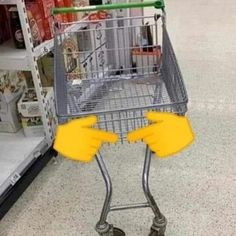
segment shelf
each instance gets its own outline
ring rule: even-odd
[[[16,49],[13,42],[10,40],[0,45],[0,69],[3,70],[23,70],[28,71],[31,69],[30,68],[28,60],[27,53],[26,49]]]
[[[0,5],[16,5],[17,4],[17,0],[0,0]]]
[[[15,134],[0,133],[0,192],[0,197],[5,190],[12,186],[17,182],[21,175],[32,162],[34,160],[38,157],[41,153],[46,152],[47,148],[48,148],[44,137],[32,137],[28,138],[23,135],[23,131],[22,130]]]
[[[44,42],[39,45],[40,46],[35,47],[34,52],[35,57],[38,58],[42,57],[48,53],[53,49],[54,45],[54,39],[49,40],[45,41]]]

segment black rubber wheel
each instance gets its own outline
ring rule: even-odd
[[[122,230],[118,228],[113,228],[113,232],[114,236],[125,236],[125,232]]]
[[[149,236],[165,236],[164,233],[160,233],[152,229],[151,230],[149,234]]]

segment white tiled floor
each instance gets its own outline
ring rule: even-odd
[[[168,219],[167,236],[236,236],[236,115],[236,20],[236,3],[232,0],[222,2],[215,0],[203,1],[183,0],[167,1],[167,6],[169,30],[173,41],[186,83],[190,99],[189,113],[196,135],[196,142],[186,151],[174,158],[166,160],[154,159],[152,164],[151,183],[153,193],[163,212]],[[104,196],[104,189],[103,182],[95,162],[90,165],[83,165],[64,160],[55,165],[51,164],[43,171],[10,211],[0,224],[0,236],[42,236],[95,236],[94,226],[99,216]],[[105,149],[105,159],[113,175],[114,185],[114,202],[144,200],[141,189],[140,174],[143,160],[144,148],[140,143],[135,145],[117,146],[112,150]],[[151,223],[152,215],[149,209],[111,214],[109,218],[111,222],[125,230],[128,236],[146,236]]]

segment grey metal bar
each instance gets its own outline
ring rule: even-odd
[[[154,213],[156,218],[161,219],[163,218],[163,216],[154,199],[150,191],[149,184],[149,174],[150,170],[151,158],[152,154],[150,149],[149,149],[147,145],[146,150],[145,159],[144,163],[143,174],[142,181],[143,189],[145,196],[147,200],[150,205],[150,206]]]
[[[114,211],[125,210],[132,209],[145,208],[150,207],[150,204],[148,203],[137,203],[135,204],[130,204],[124,205],[112,206],[110,207],[110,211]]]
[[[110,209],[110,206],[112,198],[112,184],[111,179],[110,177],[104,161],[101,155],[99,154],[97,154],[96,157],[97,162],[103,177],[106,185],[106,196],[103,207],[99,222],[97,224],[101,226],[106,224],[107,217]]]

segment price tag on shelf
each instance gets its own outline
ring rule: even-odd
[[[21,177],[19,173],[14,173],[12,177],[10,179],[11,184],[14,186],[16,183]]]
[[[37,58],[41,57],[45,55],[51,51],[53,47],[53,42],[54,44],[53,40],[50,40],[43,42],[41,45],[37,46],[34,50],[36,58]]]

